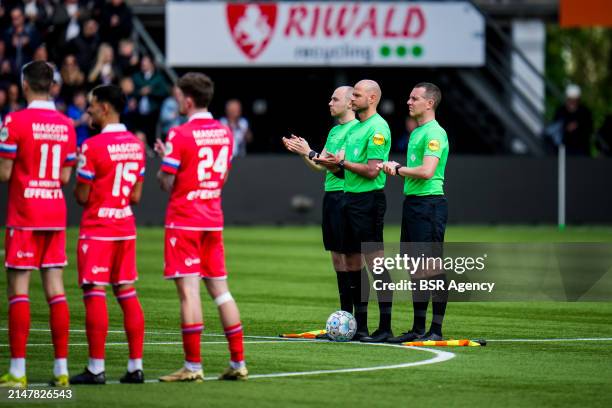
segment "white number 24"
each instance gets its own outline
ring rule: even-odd
[[[206,146],[201,148],[198,153],[198,157],[201,159],[198,165],[198,181],[202,182],[211,178],[211,174],[206,171],[211,168],[215,172],[220,173],[222,178],[227,170],[228,164],[228,158],[229,146],[223,146],[219,152],[219,154],[215,160],[213,151],[211,147]]]

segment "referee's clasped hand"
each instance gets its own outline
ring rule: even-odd
[[[338,156],[331,153],[327,152],[325,156],[322,155],[313,159],[317,164],[320,164],[327,167],[336,167],[338,163],[339,163],[341,159]]]
[[[399,163],[394,161],[388,161],[386,162],[382,162],[377,165],[377,169],[379,170],[383,170],[385,174],[393,176],[397,175],[396,167],[400,164]]]

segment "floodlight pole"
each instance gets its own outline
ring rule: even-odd
[[[566,225],[566,153],[564,144],[560,144],[558,147],[558,227],[560,231],[564,230]]]

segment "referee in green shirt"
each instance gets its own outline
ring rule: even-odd
[[[445,169],[449,152],[449,146],[446,132],[435,119],[435,112],[441,101],[441,90],[432,83],[423,82],[415,85],[408,100],[409,115],[417,121],[418,126],[410,135],[407,153],[407,162],[405,166],[395,162],[387,162],[378,166],[388,175],[397,175],[405,178],[401,236],[402,246],[406,243],[443,243],[448,214],[448,207],[443,188]],[[429,291],[413,291],[413,304],[414,322],[411,330],[399,336],[387,340],[393,344],[416,340],[442,340],[442,326],[448,298],[446,289]],[[424,271],[429,277],[421,274],[420,278],[446,281],[443,271]],[[425,334],[426,314],[430,297],[432,302],[433,315],[430,330]],[[433,251],[428,256],[441,256],[441,244],[427,245],[427,251]]]
[[[334,91],[328,104],[331,116],[336,120],[337,124],[330,130],[323,150],[319,153],[311,149],[307,141],[300,137],[293,135],[289,138],[283,138],[283,143],[289,151],[301,155],[308,167],[320,171],[326,171],[322,215],[322,232],[324,246],[326,250],[331,252],[332,262],[336,272],[341,309],[353,314],[353,299],[350,275],[347,271],[346,262],[343,245],[344,227],[343,213],[344,199],[344,179],[333,173],[325,167],[314,163],[313,159],[321,155],[325,156],[329,153],[342,155],[347,135],[354,126],[359,123],[355,118],[355,114],[351,107],[351,102],[353,87],[349,86],[341,86]]]
[[[382,247],[383,239],[384,216],[386,209],[386,198],[383,190],[387,177],[377,166],[388,160],[391,143],[391,136],[388,124],[376,111],[381,98],[380,86],[373,80],[362,80],[355,85],[352,97],[352,108],[356,112],[360,122],[353,127],[347,136],[344,160],[337,155],[329,154],[315,159],[316,162],[345,175],[344,188],[344,220],[345,224],[344,243],[344,251],[347,255],[347,268],[351,277],[351,283],[357,328],[355,339],[365,342],[383,342],[392,337],[391,326],[392,293],[377,293],[380,313],[379,327],[370,336],[367,324],[367,315],[369,286],[363,286],[362,282],[367,282],[367,275],[362,277],[362,264],[361,260],[362,244],[370,242],[379,243],[381,247],[363,254],[370,271],[375,257],[384,256],[384,251]],[[384,280],[389,280],[388,272],[380,277]]]

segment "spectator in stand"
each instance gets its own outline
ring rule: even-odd
[[[153,149],[156,138],[156,131],[160,110],[161,104],[168,94],[166,82],[161,74],[155,70],[155,66],[150,56],[144,55],[141,60],[140,71],[133,76],[133,80],[138,101],[138,117],[136,127],[140,130],[145,133],[148,146]]]
[[[85,83],[85,76],[78,66],[75,56],[69,53],[64,59],[60,72],[63,85],[62,89],[63,95],[66,100],[72,100],[76,90],[81,89]]]
[[[60,73],[59,73],[54,66],[54,74],[53,83],[50,92],[52,98],[57,110],[63,113],[66,113],[68,100],[64,99],[62,92],[62,82]]]
[[[554,121],[559,124],[562,134],[562,141],[566,148],[566,153],[569,155],[591,156],[591,140],[593,133],[593,124],[591,111],[580,102],[581,90],[579,86],[574,84],[569,84],[566,89],[566,100],[564,105],[558,108],[555,114]]]
[[[18,111],[24,108],[24,104],[21,98],[19,87],[15,82],[9,85],[7,93],[8,105],[8,111],[9,113],[13,112]]]
[[[15,73],[14,67],[10,59],[6,55],[6,48],[4,40],[0,40],[0,86],[6,90],[10,84],[17,81],[17,76]]]
[[[49,17],[53,9],[52,5],[46,0],[23,0],[24,5],[23,9],[26,20],[31,24],[36,27],[39,33],[44,34],[52,23]]]
[[[119,43],[118,55],[117,59],[117,63],[121,72],[122,76],[126,77],[128,76],[130,77],[137,73],[140,67],[140,62],[138,54],[135,47],[134,41],[130,39],[122,39]]]
[[[8,98],[6,89],[2,88],[0,88],[0,123],[4,123],[4,119],[9,112],[8,102]]]
[[[13,61],[15,67],[20,67],[31,61],[34,51],[38,46],[40,42],[38,33],[35,27],[30,24],[26,24],[25,18],[22,9],[18,7],[10,11],[12,26],[6,30],[4,40],[7,47],[7,54]]]
[[[79,66],[83,72],[88,72],[91,70],[100,42],[98,34],[98,24],[94,19],[89,19],[84,22],[83,27],[79,35],[68,43],[67,52],[76,56]]]
[[[117,68],[114,62],[114,53],[112,47],[108,44],[102,43],[99,48],[96,63],[89,73],[87,80],[91,87],[103,84],[104,85],[113,84],[117,84],[120,76]]]
[[[162,104],[160,114],[160,119],[161,139],[165,142],[167,134],[172,127],[178,126],[186,122],[187,118],[183,115],[180,114],[177,93],[179,89],[176,85],[172,89],[172,94],[165,99]]]
[[[253,139],[253,136],[246,118],[242,117],[242,111],[241,102],[236,99],[231,99],[226,102],[225,109],[225,116],[220,119],[221,123],[227,126],[232,130],[234,138],[234,142],[232,158],[246,156],[247,148],[247,144],[251,143]]]
[[[47,48],[45,44],[44,43],[40,45],[39,45],[34,52],[32,59],[35,61],[42,61],[46,62],[49,61],[49,57]]]
[[[18,79],[12,64],[10,60],[6,59],[1,61],[0,62],[0,87],[8,88],[10,84],[17,83]]]
[[[127,6],[123,0],[109,0],[102,10],[100,21],[100,34],[102,41],[107,42],[115,49],[117,49],[119,41],[122,39],[130,37],[133,29],[132,20],[132,14],[131,9]]]
[[[121,116],[121,122],[124,123],[128,130],[136,134],[136,125],[138,110],[138,100],[134,92],[134,85],[133,81],[131,77],[123,77],[120,82],[120,87],[126,98],[126,106],[124,111]],[[142,141],[146,143],[146,139]]]
[[[78,37],[81,31],[81,24],[87,15],[85,8],[80,8],[78,0],[66,0],[55,5],[51,20],[52,27],[49,32],[47,41],[55,46],[51,49],[52,59],[59,61],[64,54],[65,47],[69,42]]]
[[[89,115],[87,112],[87,103],[86,94],[84,90],[79,90],[74,93],[72,101],[67,110],[67,116],[72,119],[76,131],[77,139],[77,146],[80,147],[83,142],[89,137]]]

